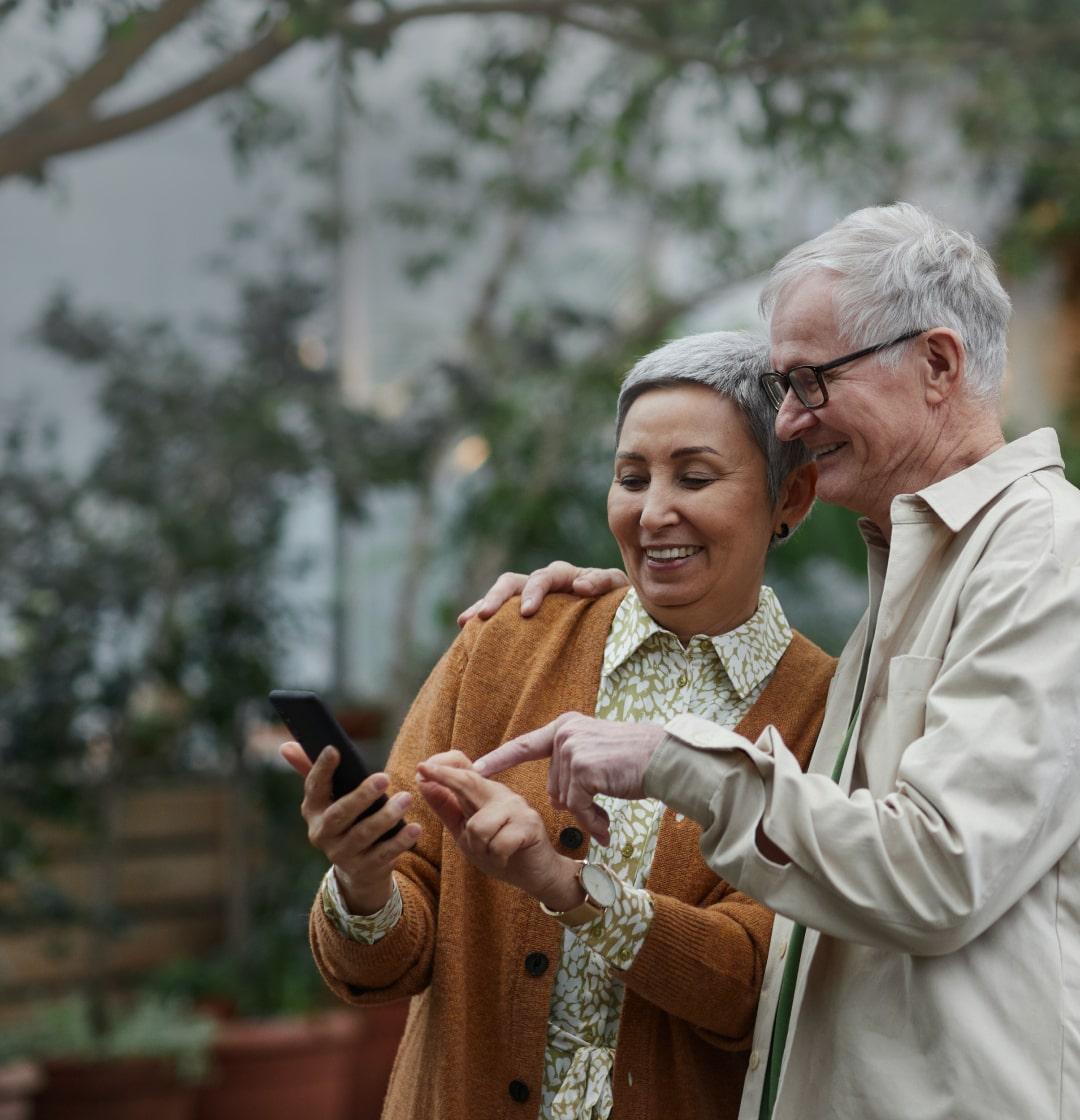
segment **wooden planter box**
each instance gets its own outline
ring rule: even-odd
[[[44,1063],[45,1085],[35,1103],[33,1120],[149,1120],[194,1120],[196,1099],[194,1087],[179,1082],[173,1060],[159,1058],[127,1058],[98,1061],[83,1061],[71,1059],[54,1060]]]
[[[308,1018],[297,1017],[262,1020],[227,1020],[221,1023],[211,1054],[211,1076],[199,1091],[196,1120],[236,1120],[241,1117],[257,1117],[261,1120],[348,1120],[353,1087],[353,1074],[358,1043],[364,1031],[363,1016],[343,1010]]]

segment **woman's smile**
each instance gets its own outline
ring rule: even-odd
[[[642,549],[649,567],[656,571],[677,571],[687,566],[690,560],[699,555],[705,550],[699,545],[692,545],[674,546],[647,546]]]

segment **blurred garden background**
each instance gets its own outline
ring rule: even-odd
[[[226,1083],[226,1034],[188,1011],[212,1009],[238,1047],[253,1024],[306,1023],[311,1053],[336,1055],[340,1086],[312,1068],[290,1075],[286,1108],[331,1120],[378,1115],[377,1054],[391,1055],[401,1009],[332,1021],[306,947],[306,910],[324,868],[298,817],[299,783],[280,767],[266,693],[273,686],[313,688],[327,696],[375,763],[383,757],[405,705],[455,630],[453,619],[504,569],[526,570],[557,556],[592,565],[618,562],[604,519],[617,383],[636,358],[672,336],[704,329],[759,328],[755,295],[771,261],[858,206],[907,198],[978,234],[996,256],[1015,307],[1005,411],[1011,434],[1056,425],[1077,481],[1080,453],[1074,416],[1080,360],[1080,16],[1065,0],[750,2],[743,0],[0,0],[0,1080],[27,1058],[79,1057],[101,1067],[139,1053],[182,1055],[182,1073],[204,1085],[168,1116],[269,1116],[264,1066]],[[836,653],[865,602],[860,542],[848,515],[820,507],[791,544],[773,553],[771,577],[794,624]],[[36,1115],[94,1116],[90,1104],[49,1105],[47,1092]],[[306,1084],[324,1096],[288,1098]]]

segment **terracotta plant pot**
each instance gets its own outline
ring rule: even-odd
[[[353,1098],[348,1120],[377,1120],[381,1113],[387,1085],[404,1028],[410,1005],[409,999],[383,1005],[371,1006],[363,1008],[364,1028],[356,1053],[353,1072]]]
[[[28,1120],[31,1114],[31,1102],[42,1081],[41,1068],[33,1063],[25,1061],[13,1061],[0,1065],[0,1120]]]
[[[257,1117],[261,1120],[346,1120],[350,1103],[357,1041],[363,1029],[362,1017],[347,1011],[335,1011],[311,1018],[223,1021],[211,1050],[211,1074],[199,1090],[197,1120],[236,1120],[240,1117]]]
[[[45,1084],[35,1103],[34,1120],[148,1120],[192,1120],[195,1115],[195,1089],[178,1081],[174,1061],[165,1058],[134,1057],[91,1061],[72,1059],[55,1059],[44,1062]]]

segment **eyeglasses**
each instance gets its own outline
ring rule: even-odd
[[[890,341],[868,347],[846,355],[821,365],[802,365],[794,367],[786,372],[772,371],[761,376],[759,380],[767,396],[777,411],[781,408],[789,389],[793,391],[800,402],[805,408],[813,410],[821,408],[828,402],[827,384],[824,374],[839,367],[884,350],[924,333],[925,328],[908,332]]]

